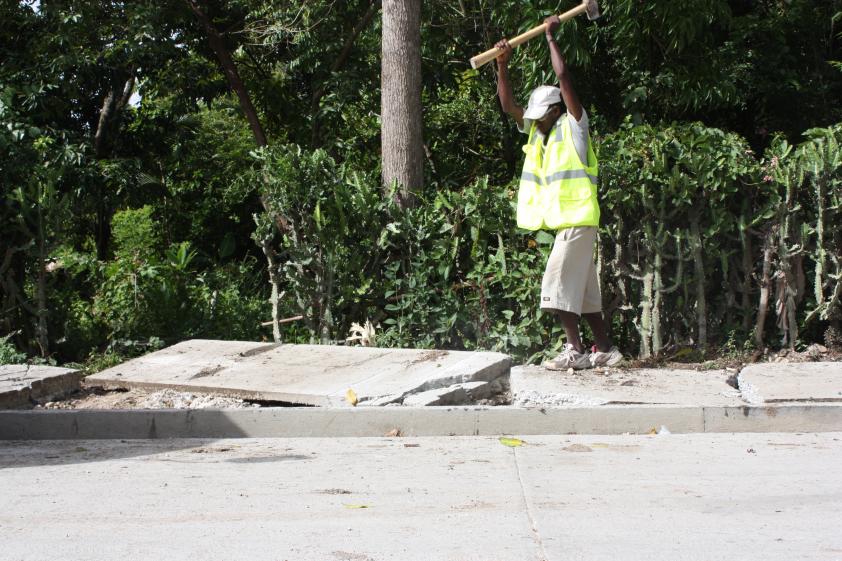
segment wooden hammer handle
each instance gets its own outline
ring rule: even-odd
[[[515,47],[545,32],[547,25],[548,24],[544,23],[528,31],[508,40],[510,46]],[[475,69],[480,67],[494,59],[504,51],[494,47],[470,59],[471,66]],[[559,16],[560,21],[565,21],[571,19],[587,10],[587,6],[584,2]]]

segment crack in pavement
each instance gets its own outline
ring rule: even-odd
[[[513,455],[515,466],[524,506],[524,509],[527,515],[533,535],[533,538],[537,543],[539,551],[539,561],[548,561],[548,558],[544,549],[543,542],[537,528],[535,518],[532,513],[531,505],[526,495],[525,488],[518,460],[518,452],[516,448],[512,448]]]

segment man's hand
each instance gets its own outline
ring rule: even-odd
[[[553,39],[555,30],[560,26],[560,18],[556,15],[552,15],[544,20],[544,22],[547,26],[545,33],[546,38],[549,40]]]
[[[498,65],[507,65],[512,55],[513,49],[505,38],[499,41],[495,44],[495,48],[503,50],[497,57],[497,61]]]

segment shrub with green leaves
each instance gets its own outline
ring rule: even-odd
[[[636,327],[642,356],[658,354],[667,342],[665,332],[673,335],[671,343],[692,340],[704,348],[708,342],[708,325],[715,318],[732,316],[737,295],[750,289],[735,284],[730,277],[737,249],[733,241],[740,237],[740,224],[746,221],[740,213],[749,211],[740,201],[749,201],[756,164],[745,141],[738,136],[698,124],[676,125],[668,127],[628,126],[607,137],[600,149],[601,167],[601,199],[604,237],[600,249],[603,284],[616,297],[608,313],[618,312]],[[708,302],[713,286],[723,287],[726,299]],[[712,306],[718,310],[716,314],[709,313]],[[736,321],[731,317],[722,324]]]
[[[764,343],[751,336],[763,323],[759,309],[763,292],[764,232],[786,233],[777,246],[770,273],[784,289],[776,312],[779,322],[832,321],[838,305],[837,230],[838,164],[834,150],[838,129],[811,131],[811,140],[779,159],[778,179],[771,179],[742,137],[696,123],[656,127],[630,124],[600,140],[602,226],[596,253],[605,303],[616,339],[627,352],[635,348],[641,356],[657,355],[669,348],[691,345],[704,351],[711,344],[743,349]],[[287,146],[256,153],[255,180],[270,178],[269,203],[275,217],[283,217],[286,230],[276,235],[269,214],[259,218],[259,237],[275,244],[283,313],[304,315],[304,325],[285,327],[283,338],[289,341],[342,341],[351,323],[369,320],[380,326],[379,345],[499,350],[533,362],[556,351],[564,340],[558,322],[538,309],[540,280],[553,240],[552,233],[519,231],[514,224],[515,182],[495,185],[485,176],[456,189],[421,192],[417,206],[401,210],[380,189],[376,177],[359,175],[323,152]],[[796,241],[799,263],[816,271],[816,304],[808,315],[801,298],[787,316],[786,283],[789,259],[779,245]],[[791,186],[812,185],[813,202],[809,211],[774,186],[784,182],[784,170]]]
[[[155,255],[160,251],[162,244],[160,229],[153,216],[154,209],[149,205],[136,209],[128,209],[117,211],[112,218],[112,233],[115,253],[118,258],[139,259],[144,259]]]
[[[20,364],[25,362],[27,358],[26,354],[18,352],[11,340],[11,339],[14,334],[8,334],[4,336],[0,336],[0,365],[13,364]]]

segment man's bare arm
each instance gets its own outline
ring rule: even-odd
[[[509,79],[508,70],[508,62],[512,53],[512,48],[504,38],[494,46],[504,50],[497,58],[498,74],[498,95],[500,99],[501,106],[504,111],[515,119],[519,127],[523,129],[523,117],[524,109],[516,104]]]
[[[558,79],[561,95],[568,112],[577,122],[581,119],[583,111],[582,106],[579,100],[572,83],[572,79],[561,51],[554,38],[553,34],[560,24],[558,16],[551,16],[544,21],[547,23],[546,37],[550,51],[552,64],[553,68]]]

